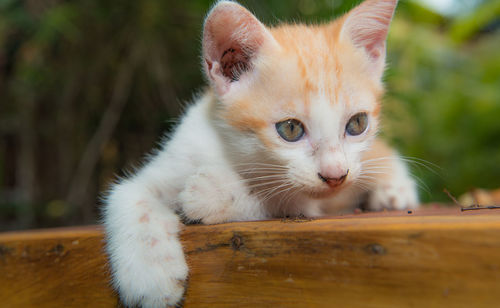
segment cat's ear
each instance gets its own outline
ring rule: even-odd
[[[219,95],[223,95],[229,91],[232,84],[237,82],[253,69],[253,61],[264,44],[275,40],[266,28],[255,16],[242,6],[232,1],[219,1],[212,9],[207,16],[204,25],[202,49],[203,47],[203,63],[207,77],[212,84]]]
[[[370,65],[369,70],[375,78],[381,78],[385,66],[386,46],[386,40],[389,27],[391,21],[398,1],[396,0],[366,0],[348,13],[343,22],[341,33],[341,38],[348,39],[353,43],[355,47],[362,49],[366,53]]]

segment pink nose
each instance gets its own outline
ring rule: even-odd
[[[319,173],[318,172],[318,177],[324,182],[328,184],[332,188],[340,185],[344,182],[347,177],[348,173],[349,173],[349,169],[348,169],[345,174],[337,178],[327,177],[324,176]]]

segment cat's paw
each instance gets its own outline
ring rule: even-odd
[[[125,195],[125,192],[133,191],[124,186],[118,194],[120,198],[114,196],[107,211],[107,249],[112,273],[113,283],[118,292],[123,303],[129,307],[165,307],[174,306],[180,302],[184,293],[185,285],[188,275],[188,269],[181,244],[178,235],[182,227],[176,214],[155,200],[140,199],[136,202],[132,202],[135,193]],[[115,210],[116,203],[125,206],[125,211],[121,211],[119,215]]]
[[[393,210],[412,209],[418,207],[418,197],[415,182],[408,175],[404,174],[393,179],[393,180],[386,183],[378,183],[370,193],[368,199],[368,209],[370,210],[379,211],[384,209]]]
[[[158,254],[156,253],[149,257],[134,258],[134,256],[126,256],[120,261],[114,263],[114,283],[119,292],[121,300],[126,307],[175,307],[182,299],[184,293],[188,273],[188,269],[182,254],[182,249],[179,243],[173,243],[166,248],[167,254]],[[149,244],[160,245],[159,240],[153,240]]]
[[[179,199],[182,206],[184,215],[190,220],[199,220],[206,224],[211,224],[224,222],[229,220],[234,216],[233,209],[233,205],[235,198],[232,192],[234,188],[234,175],[228,174],[221,170],[213,167],[203,167],[194,175],[187,179],[184,189],[179,195]]]

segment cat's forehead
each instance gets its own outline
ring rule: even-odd
[[[227,121],[242,129],[247,129],[250,122],[254,128],[265,128],[271,122],[281,120],[288,117],[311,121],[324,121],[331,122],[334,117],[340,120],[354,112],[366,111],[377,115],[379,108],[378,100],[383,91],[381,83],[375,82],[367,76],[359,65],[352,46],[339,42],[340,28],[337,21],[322,25],[283,25],[269,29],[279,46],[279,49],[263,49],[255,64],[258,72],[250,85],[234,92],[229,99],[233,102],[225,108]]]
[[[312,25],[284,25],[270,29],[273,36],[280,46],[279,52],[273,51],[269,56],[262,70],[265,82],[261,85],[265,87],[269,84],[273,84],[273,90],[270,94],[278,94],[285,97],[289,95],[304,104],[315,103],[319,97],[333,104],[340,103],[349,106],[353,95],[366,95],[373,96],[377,100],[382,93],[382,84],[368,77],[364,72],[364,68],[360,65],[361,61],[352,46],[338,39],[340,28],[337,22],[327,24],[311,26]],[[273,91],[278,88],[281,91]]]
[[[271,33],[278,43],[280,47],[280,52],[278,56],[284,61],[290,62],[297,65],[302,78],[306,78],[309,75],[317,76],[323,73],[327,69],[332,71],[341,69],[341,64],[337,56],[337,45],[336,40],[337,32],[336,27],[323,25],[324,26],[308,26],[300,25],[284,25],[271,29]]]
[[[332,23],[317,25],[293,24],[282,24],[269,29],[274,38],[285,51],[291,54],[309,54],[317,55],[321,54],[325,55],[332,51],[338,43],[337,43],[341,28],[337,22],[330,22]]]

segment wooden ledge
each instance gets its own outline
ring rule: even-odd
[[[184,307],[497,307],[500,299],[500,210],[481,210],[461,213],[459,209],[444,210],[417,210],[411,214],[400,212],[362,214],[314,220],[282,220],[187,226],[182,236],[191,271]],[[0,297],[4,307],[45,307],[72,306],[110,307],[118,305],[118,299],[108,284],[109,276],[103,249],[102,229],[93,227],[30,231],[0,234]]]

